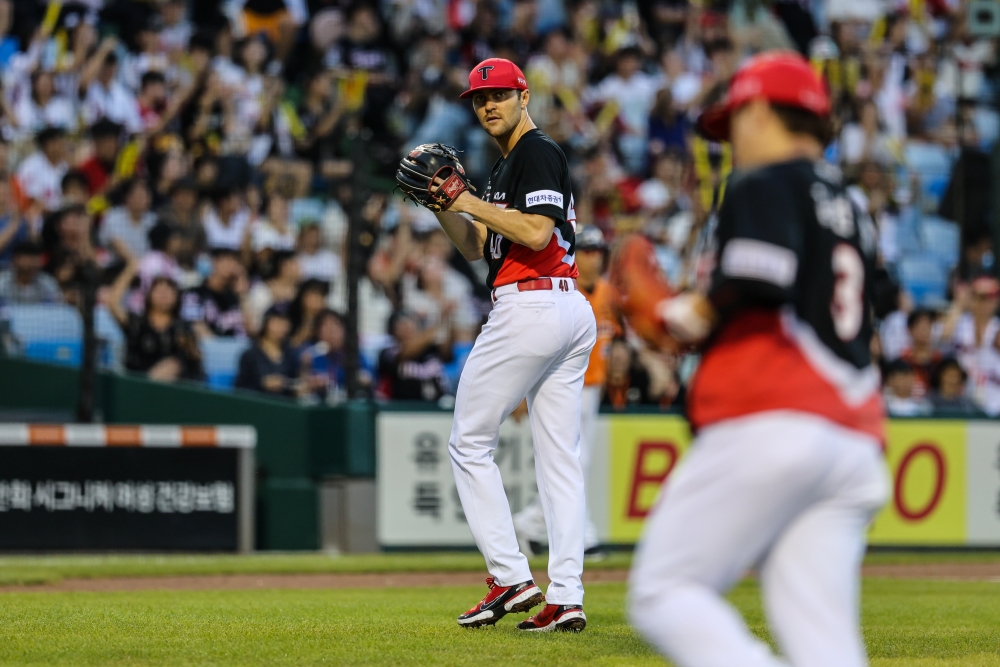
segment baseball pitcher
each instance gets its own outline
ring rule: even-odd
[[[444,231],[467,260],[487,259],[494,306],[461,374],[449,449],[458,491],[468,523],[490,573],[487,596],[457,619],[465,627],[493,625],[507,613],[525,612],[545,601],[542,611],[517,625],[522,630],[581,630],[586,626],[581,578],[584,552],[585,518],[584,478],[580,460],[581,395],[589,357],[596,340],[596,322],[591,307],[577,289],[574,254],[576,224],[568,163],[561,149],[531,122],[527,109],[530,94],[522,71],[509,60],[490,58],[470,71],[469,88],[460,97],[470,98],[481,126],[496,140],[502,155],[494,166],[481,200],[470,193],[468,181],[453,149],[438,145],[418,146],[401,161],[396,180],[409,197],[435,211]],[[534,446],[538,492],[547,527],[550,584],[545,594],[534,584],[526,556],[520,550],[494,452],[498,444],[499,426],[526,396]]]

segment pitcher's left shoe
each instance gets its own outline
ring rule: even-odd
[[[561,605],[547,604],[540,612],[517,625],[517,629],[529,631],[565,631],[580,632],[586,627],[586,618],[581,605]]]

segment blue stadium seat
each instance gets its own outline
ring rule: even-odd
[[[903,286],[912,296],[916,305],[923,306],[937,307],[945,302],[948,272],[938,257],[928,253],[923,253],[918,255],[908,256],[901,259],[897,266],[898,276]]]
[[[453,391],[457,390],[459,379],[465,364],[471,352],[473,344],[470,342],[462,342],[453,344],[452,353],[452,361],[445,365],[445,370]]]
[[[920,223],[919,230],[922,246],[927,253],[939,259],[945,269],[950,270],[958,263],[960,251],[960,230],[957,224],[935,216],[925,216]]]
[[[925,208],[936,209],[938,203],[943,195],[948,183],[953,160],[946,150],[940,146],[919,141],[909,141],[906,146],[904,154],[904,160],[911,173],[915,173],[919,178],[922,196],[925,202]]]
[[[24,355],[32,359],[65,365],[79,365],[82,352],[82,323],[78,311],[73,307],[62,304],[10,305],[6,310],[11,332],[21,346]]]
[[[200,341],[200,348],[202,353],[203,367],[208,379],[207,383],[210,388],[221,390],[231,390],[237,373],[240,355],[251,344],[248,338],[216,337]]]

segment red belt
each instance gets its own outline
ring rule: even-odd
[[[564,291],[578,291],[576,279],[570,278],[557,278],[555,284],[552,278],[540,278],[521,281],[515,283],[518,292],[535,291],[549,291],[560,288]],[[503,288],[510,289],[511,285],[505,285],[495,289],[491,292],[494,303],[497,297],[497,290]]]

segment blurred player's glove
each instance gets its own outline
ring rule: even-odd
[[[456,149],[442,144],[423,144],[410,151],[408,155],[401,160],[396,175],[397,182],[405,197],[435,212],[446,211],[463,191],[476,189],[469,183],[464,169],[459,161]]]
[[[610,265],[610,280],[617,293],[619,309],[635,332],[645,341],[656,349],[676,353],[683,347],[682,343],[669,334],[664,325],[659,311],[663,304],[668,303],[675,293],[659,266],[652,243],[637,233],[621,239],[612,253]]]

